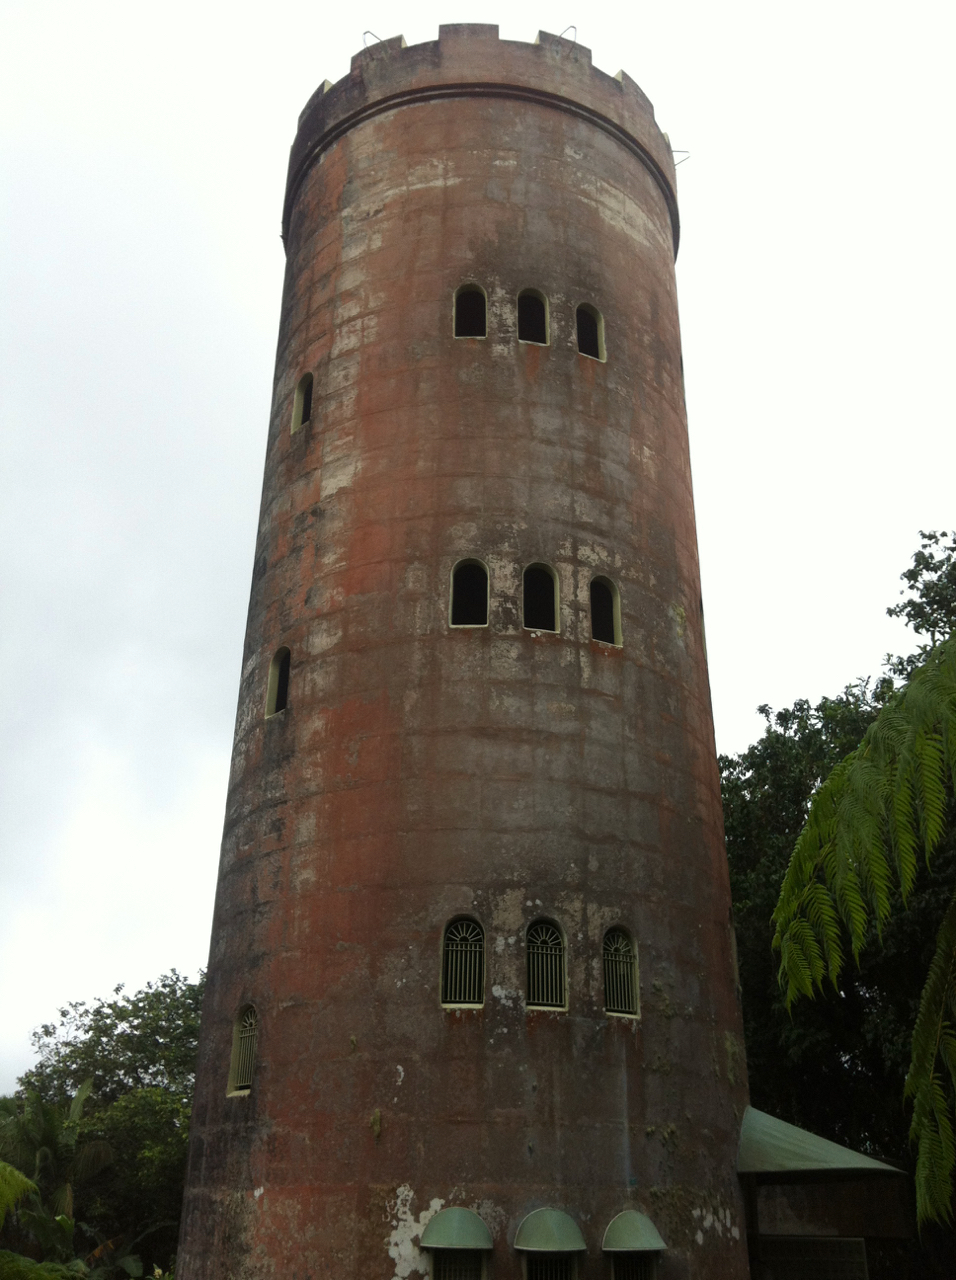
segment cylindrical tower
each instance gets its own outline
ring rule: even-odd
[[[341,83],[321,87],[304,109],[292,151],[284,215],[287,267],[263,494],[211,950],[178,1276],[184,1280],[448,1277],[549,1280],[644,1276],[729,1278],[748,1274],[735,1151],[747,1094],[701,606],[674,273],[677,225],[672,154],[648,101],[630,78],[599,73],[582,46],[543,33],[534,45],[499,40],[495,26],[447,26],[436,41],[409,48],[398,38],[362,51]]]

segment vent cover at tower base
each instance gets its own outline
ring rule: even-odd
[[[440,1249],[434,1251],[433,1280],[482,1280],[482,1254],[477,1251],[457,1249]]]
[[[574,1280],[575,1263],[573,1256],[567,1255],[543,1254],[528,1254],[526,1262],[527,1268],[526,1275],[528,1280]]]
[[[656,1280],[657,1272],[657,1255],[653,1253],[616,1254],[613,1259],[613,1274],[614,1280]]]
[[[753,1280],[868,1280],[865,1246],[863,1238],[797,1237],[773,1237],[765,1236],[756,1238],[754,1266],[752,1270]]]

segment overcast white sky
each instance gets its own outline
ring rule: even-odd
[[[678,270],[698,521],[718,748],[737,752],[760,734],[756,705],[830,694],[911,644],[900,624],[884,618],[923,528],[952,528],[955,452],[951,387],[954,279],[951,62],[956,6],[937,0],[900,4],[831,0],[789,5],[743,0],[676,0],[654,5],[555,6],[409,3],[337,7],[308,3],[0,0],[0,485],[0,646],[7,692],[0,702],[0,1093],[30,1064],[29,1032],[67,1000],[105,995],[121,980],[133,989],[174,965],[192,975],[205,963],[259,497],[283,265],[279,226],[286,160],[299,111],[320,81],[344,76],[366,28],[413,43],[436,37],[439,21],[499,21],[503,37],[525,40],[575,23],[597,66],[613,74],[622,65],[651,97],[661,126],[691,158],[678,168],[683,234]]]

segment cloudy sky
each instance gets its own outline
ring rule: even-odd
[[[674,0],[660,4],[588,7],[367,2],[358,13],[310,2],[0,0],[0,641],[7,692],[0,702],[0,952],[4,1013],[0,1026],[0,1092],[31,1062],[29,1032],[68,1000],[107,995],[118,981],[134,988],[172,966],[194,975],[206,956],[261,476],[283,264],[279,224],[286,158],[299,110],[320,81],[343,76],[367,29],[413,42],[435,38],[439,21],[500,22],[503,37],[525,40],[572,24],[602,70],[625,68],[647,91],[674,146],[691,153],[679,169],[683,235],[678,274],[712,687],[719,749],[740,751],[761,732],[755,706],[833,693],[910,644],[901,625],[884,617],[923,528],[953,528],[955,453],[952,400],[954,262],[950,63],[956,9],[940,0],[897,5],[849,0],[770,5],[764,0]]]

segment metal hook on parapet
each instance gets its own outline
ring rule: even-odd
[[[368,48],[367,36],[372,36],[374,40],[380,43],[383,43],[382,39],[373,32],[367,29],[363,34],[363,47]]]
[[[576,45],[577,41],[577,28],[574,24],[570,24],[559,34],[558,38],[563,39],[567,31],[573,30],[575,34],[573,39],[572,44]]]
[[[672,155],[683,155],[683,160],[675,160],[675,167],[689,159],[690,155],[689,151],[671,148],[672,152]]]

